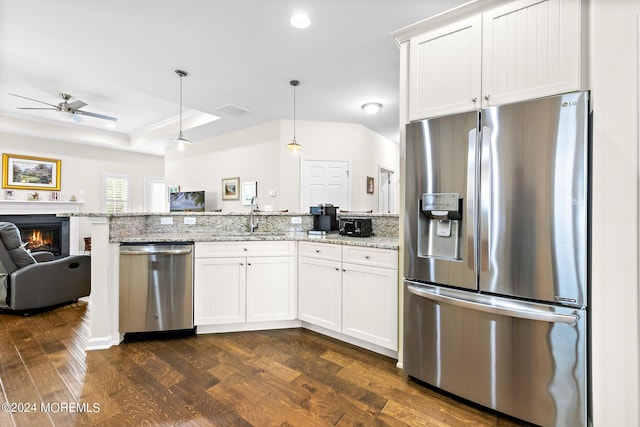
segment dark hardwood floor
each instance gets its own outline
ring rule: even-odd
[[[129,341],[108,350],[85,352],[90,317],[88,303],[82,300],[77,303],[25,317],[11,314],[0,314],[0,367],[1,397],[0,426],[251,426],[346,426],[361,425],[392,426],[517,426],[515,420],[456,400],[412,381],[395,364],[395,360],[301,329],[205,335]]]

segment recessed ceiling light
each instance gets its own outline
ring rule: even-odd
[[[311,22],[309,17],[307,15],[300,13],[293,15],[290,19],[290,24],[294,27],[300,29],[304,29],[308,27],[309,27]]]
[[[116,127],[117,126],[113,123],[106,123],[105,126],[106,128],[111,129],[115,129]]]

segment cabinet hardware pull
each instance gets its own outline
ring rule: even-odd
[[[335,270],[337,271],[341,270],[340,269],[336,267]]]
[[[240,266],[243,266],[245,264],[241,263],[240,262]]]
[[[247,248],[243,248],[244,252],[245,251],[249,250]]]
[[[367,259],[370,259],[370,256],[366,255],[365,258],[365,259],[369,260]]]
[[[489,100],[490,96],[490,94],[487,94],[484,96],[485,100]]]
[[[346,269],[342,269],[343,272],[346,272]]]
[[[251,263],[247,263],[248,267],[249,266],[253,265]]]
[[[320,250],[318,249],[317,248],[316,253],[320,253]]]
[[[474,97],[473,99],[472,97],[472,102],[476,103],[478,99],[478,97]]]

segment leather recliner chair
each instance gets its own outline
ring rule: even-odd
[[[26,311],[68,303],[90,294],[91,288],[91,270],[90,255],[74,255],[54,260],[52,254],[47,252],[36,252],[32,254],[26,251],[23,247],[19,231],[15,224],[6,222],[0,222],[0,310]]]

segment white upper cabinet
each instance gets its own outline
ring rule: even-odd
[[[483,13],[482,87],[483,97],[483,106],[491,106],[578,90],[580,89],[581,51],[581,13],[579,0],[522,0],[510,3]]]
[[[582,13],[580,0],[520,0],[508,2],[441,26],[409,38],[408,67],[408,120],[412,121],[562,93],[581,89]]]
[[[481,90],[481,76],[479,71],[481,66],[481,16],[475,16],[410,39],[409,102],[409,121],[446,114],[472,110],[478,107]]]

